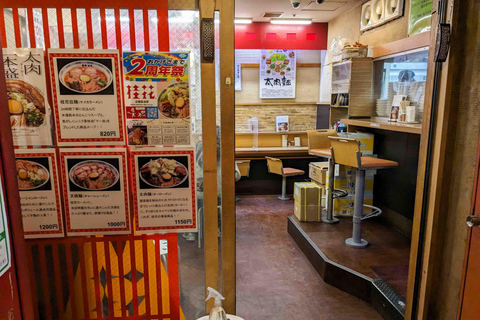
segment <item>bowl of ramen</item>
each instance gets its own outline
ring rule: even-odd
[[[111,71],[104,65],[94,61],[82,60],[72,62],[66,65],[60,70],[59,75],[60,82],[69,89],[78,93],[95,93],[100,92],[107,88],[111,84],[113,79]]]
[[[140,168],[140,176],[143,181],[147,184],[153,187],[160,188],[168,188],[175,187],[183,183],[187,179],[188,175],[188,171],[186,167],[178,161],[171,159],[159,158],[155,160],[151,160]]]
[[[43,186],[48,182],[49,178],[49,171],[42,165],[36,162],[27,160],[17,159],[16,162],[16,166],[17,178],[19,190],[31,190],[39,188]]]
[[[98,160],[87,160],[76,164],[70,169],[69,176],[70,180],[78,187],[87,190],[104,190],[109,188],[117,183],[119,179],[119,172],[114,166],[106,162]]]
[[[179,82],[181,83],[176,83],[169,86],[162,91],[158,99],[158,104],[160,112],[166,117],[169,118],[179,119],[188,118],[190,115],[190,108],[189,87],[188,83]]]
[[[8,108],[9,108],[11,127],[15,128],[18,127],[40,127],[44,122],[46,110],[44,96],[40,91],[31,85],[21,80],[7,80],[6,83]]]
[[[148,141],[146,132],[141,129],[142,128],[137,127],[132,130],[128,135],[128,144],[131,145],[147,145]]]

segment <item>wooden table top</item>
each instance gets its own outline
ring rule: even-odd
[[[401,132],[416,134],[422,134],[422,124],[420,123],[413,124],[405,123],[393,122],[389,122],[387,117],[371,117],[373,118],[357,119],[342,119],[341,122],[348,125],[363,127],[367,127],[377,129],[387,130]]]
[[[307,145],[300,147],[260,147],[255,149],[253,148],[235,148],[235,158],[249,158],[253,159],[257,158],[263,158],[266,156],[271,156],[273,157],[278,156],[284,158],[293,157],[291,158],[300,157],[309,157]]]

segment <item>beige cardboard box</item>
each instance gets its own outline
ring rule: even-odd
[[[320,206],[321,204],[321,197],[324,192],[324,187],[316,183],[312,182],[296,182],[294,186],[294,196],[295,202],[299,202],[303,206],[309,205],[313,205]]]
[[[299,202],[295,201],[295,207],[294,212],[299,221],[306,222],[310,222],[314,221],[319,222],[321,221],[322,207],[318,205],[301,205]]]
[[[309,164],[309,177],[314,181],[322,185],[325,185],[326,181],[326,176],[328,169],[328,162],[313,162]]]
[[[334,184],[334,188],[344,190],[348,192],[348,195],[355,195],[356,177],[356,168],[349,168],[344,166],[340,166],[340,174],[335,176]],[[373,191],[374,179],[375,170],[366,170],[365,175],[365,192],[369,191]],[[329,174],[327,171],[326,176],[326,190],[329,186],[328,181]]]
[[[334,199],[333,209],[334,208],[333,212],[334,216],[342,217],[349,217],[353,216],[355,203],[355,195],[349,195],[339,199]],[[369,191],[364,193],[364,204],[369,205],[373,205],[373,191]],[[369,214],[373,211],[369,208],[364,207],[363,211],[364,215]]]

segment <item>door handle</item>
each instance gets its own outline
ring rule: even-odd
[[[468,226],[469,227],[480,226],[480,216],[475,216],[471,215],[466,218],[466,222]]]

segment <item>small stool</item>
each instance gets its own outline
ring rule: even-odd
[[[307,130],[309,154],[325,158],[327,158],[329,163],[329,177],[328,184],[329,182],[329,187],[327,191],[327,213],[326,217],[322,217],[322,222],[327,223],[338,223],[339,221],[337,218],[333,217],[334,179],[334,164],[332,160],[330,146],[331,148],[331,143],[328,136],[337,136],[337,133],[335,129],[317,129],[315,130]]]
[[[267,161],[267,165],[269,173],[277,174],[282,176],[282,196],[279,196],[278,199],[283,200],[289,200],[290,198],[286,196],[286,178],[293,176],[301,175],[305,174],[305,171],[293,168],[284,168],[281,160],[276,158],[266,157]]]
[[[242,177],[249,177],[250,165],[251,160],[237,160],[239,161],[235,161],[235,182],[239,181],[241,178]],[[240,199],[241,198],[237,197],[236,196],[235,201],[239,201]]]
[[[365,169],[379,169],[390,168],[398,166],[398,162],[371,157],[362,157],[360,150],[360,142],[355,139],[338,137],[330,137],[331,143],[331,153],[333,162],[347,166],[356,168],[355,199],[353,221],[353,233],[352,238],[346,239],[345,244],[354,248],[367,248],[368,242],[361,238],[362,226],[362,220],[380,215],[383,212],[377,207],[363,205],[364,199]],[[363,217],[363,206],[371,208],[373,210],[371,214]]]

